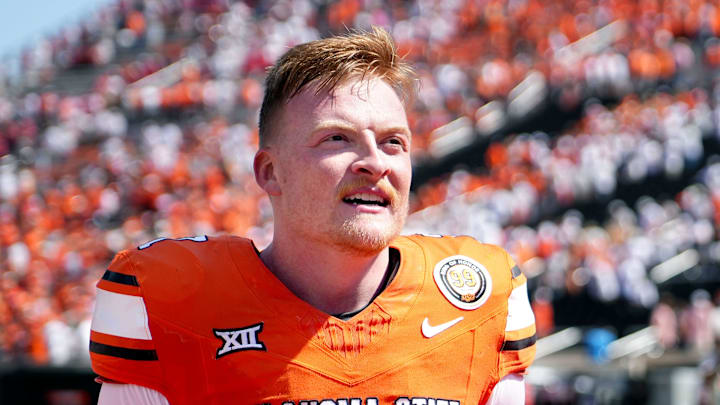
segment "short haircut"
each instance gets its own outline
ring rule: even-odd
[[[265,92],[259,119],[259,131],[260,147],[265,146],[271,137],[272,127],[271,121],[288,101],[311,83],[315,85],[317,93],[324,91],[332,92],[341,82],[351,77],[358,76],[362,79],[379,78],[389,84],[406,103],[414,97],[416,90],[416,76],[414,70],[398,56],[395,44],[388,32],[381,28],[373,27],[372,32],[355,31],[344,35],[331,37],[297,45],[284,54],[269,70],[265,82]]]

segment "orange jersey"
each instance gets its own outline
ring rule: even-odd
[[[499,247],[481,244],[469,237],[435,237],[417,236],[399,237],[390,245],[400,252],[400,265],[396,277],[369,306],[345,322],[322,312],[296,297],[265,267],[251,241],[237,237],[162,239],[118,254],[98,285],[98,295],[92,326],[90,348],[93,370],[105,379],[149,387],[163,393],[171,404],[222,404],[333,405],[419,404],[450,405],[485,403],[497,381],[509,373],[524,373],[535,355],[535,323],[527,297],[526,280],[508,254]]]

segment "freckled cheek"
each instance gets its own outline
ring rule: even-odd
[[[303,172],[302,178],[303,188],[310,190],[317,196],[325,195],[334,197],[338,187],[345,173],[341,166],[336,164],[328,164],[329,162],[320,160],[320,161],[315,160],[299,167]]]
[[[328,178],[335,178],[337,179],[342,178],[349,169],[352,162],[339,159],[329,159],[321,159],[317,161],[313,162],[313,164],[317,171],[319,175]]]
[[[395,166],[392,171],[393,175],[393,182],[398,189],[399,190],[409,190],[411,182],[412,174],[412,168],[410,164],[401,163]]]

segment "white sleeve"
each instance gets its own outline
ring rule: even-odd
[[[486,405],[523,405],[525,402],[525,389],[524,376],[517,374],[509,374],[502,378],[496,385],[493,390],[491,397],[486,403]]]
[[[159,392],[149,388],[132,384],[124,384],[108,383],[106,382],[102,384],[97,405],[169,405],[167,399]]]

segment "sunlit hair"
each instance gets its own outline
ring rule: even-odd
[[[268,72],[265,83],[265,93],[260,113],[259,126],[260,145],[264,147],[271,136],[272,128],[271,122],[283,105],[311,83],[318,94],[324,91],[330,92],[343,81],[351,77],[358,76],[362,79],[380,78],[393,87],[398,96],[407,102],[414,97],[416,89],[416,76],[414,70],[398,56],[396,47],[389,33],[381,28],[374,27],[372,32],[352,32],[346,35],[332,37],[297,45],[284,54]]]

